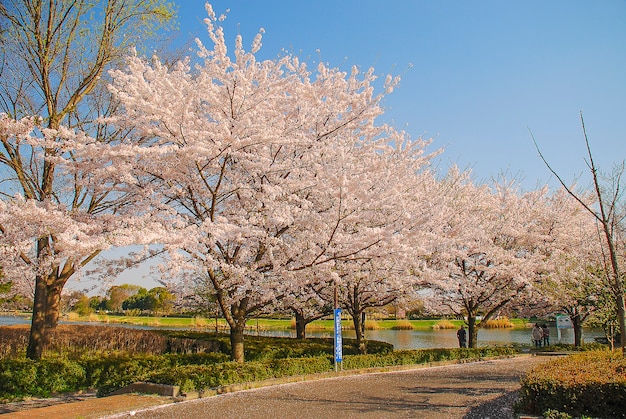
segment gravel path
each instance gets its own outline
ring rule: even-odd
[[[514,418],[512,407],[517,395],[520,377],[532,367],[551,358],[524,356],[514,358],[427,368],[423,368],[394,372],[369,374],[287,384],[226,394],[113,416],[108,418],[157,418],[161,419],[212,418],[220,419],[237,418],[258,419],[275,418],[388,418],[453,419],[457,418],[504,419]]]

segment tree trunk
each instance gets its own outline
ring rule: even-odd
[[[36,279],[32,318],[29,339],[26,354],[27,358],[34,360],[38,360],[41,359],[46,336],[46,316],[45,316],[47,301],[47,297],[46,293],[47,289],[45,278],[39,275],[36,278]]]
[[[248,298],[244,298],[237,304],[232,304],[228,305],[225,300],[224,293],[219,284],[213,272],[209,270],[208,274],[216,291],[216,298],[222,313],[228,325],[230,330],[229,334],[231,346],[230,360],[241,363],[245,362],[244,349],[244,334],[246,323],[246,319],[249,314],[247,310]]]
[[[296,334],[296,338],[300,340],[304,340],[306,337],[306,327],[307,323],[306,320],[303,315],[299,312],[295,310],[294,309],[295,318]]]
[[[468,316],[468,348],[476,348],[477,342],[478,326],[477,328],[476,321],[476,317],[474,316]]]
[[[58,325],[60,314],[60,307],[61,297],[63,285],[59,285],[56,281],[51,285],[47,286],[47,301],[45,311],[45,315],[46,327],[49,329],[55,329]]]
[[[361,316],[361,322],[362,342],[360,346],[359,345],[359,350],[361,354],[367,354],[367,349],[366,332],[365,334],[366,328],[366,313],[362,311]]]
[[[355,331],[356,337],[356,344],[358,348],[360,354],[367,354],[367,349],[365,337],[365,313],[363,312],[361,313],[355,313],[353,316],[353,323]]]
[[[579,315],[574,315],[576,316],[571,316],[570,318],[572,322],[574,334],[574,346],[579,348],[582,344],[582,328],[583,322]]]
[[[35,360],[41,359],[45,342],[47,337],[46,332],[47,325],[46,320],[46,315],[48,300],[48,277],[40,274],[35,276],[35,289],[31,325],[28,344],[26,354],[27,358]],[[49,248],[49,239],[45,237],[37,239],[37,256],[38,258]]]
[[[626,314],[624,296],[622,293],[619,293],[616,299],[618,318],[620,333],[620,345],[622,350],[622,354],[626,357]],[[619,280],[619,284],[623,289],[623,284]]]
[[[219,333],[219,324],[218,322],[219,310],[216,306],[215,315],[215,335],[217,336]]]
[[[240,321],[238,322],[235,328],[231,327],[230,332],[230,337],[231,349],[230,360],[235,362],[242,363],[245,361],[244,350],[244,339],[245,321],[242,328]]]

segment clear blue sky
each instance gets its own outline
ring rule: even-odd
[[[413,136],[435,137],[435,147],[446,147],[440,163],[444,168],[451,163],[473,168],[476,180],[486,179],[503,171],[523,175],[525,188],[535,188],[537,181],[546,182],[551,176],[535,152],[529,129],[533,133],[548,160],[568,182],[585,170],[585,153],[580,118],[582,112],[596,159],[606,169],[626,158],[626,0],[523,0],[518,1],[484,0],[320,0],[314,1],[262,0],[216,0],[212,4],[218,15],[230,8],[224,27],[231,46],[237,33],[242,34],[247,48],[260,27],[266,30],[260,57],[273,59],[285,48],[310,63],[322,60],[334,67],[359,66],[364,69],[374,67],[377,74],[401,75],[402,80],[399,88],[386,99],[386,121],[406,130]],[[176,0],[179,7],[180,37],[197,37],[209,43],[202,20],[206,15],[203,0]]]
[[[556,184],[538,156],[531,139],[530,129],[551,164],[569,183],[585,171],[585,149],[580,121],[582,111],[596,161],[606,170],[626,158],[626,0],[473,0],[318,0],[314,1],[282,0],[218,0],[212,3],[217,14],[231,9],[224,24],[231,48],[236,34],[241,33],[247,48],[260,28],[266,29],[260,58],[275,58],[284,48],[311,64],[321,60],[335,67],[374,67],[379,75],[391,73],[402,77],[400,87],[386,99],[386,121],[406,130],[414,137],[435,137],[434,147],[446,147],[439,164],[444,168],[451,163],[473,168],[476,180],[485,180],[504,171],[524,177],[523,186],[531,190],[539,183]],[[180,40],[198,37],[207,43],[204,0],[177,0],[180,14]],[[143,277],[147,269],[126,271],[115,283],[139,283],[149,288],[157,284]],[[587,186],[590,178],[585,175],[580,182]]]

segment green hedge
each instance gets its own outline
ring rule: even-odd
[[[163,384],[179,385],[183,391],[202,390],[239,383],[259,381],[274,378],[331,372],[333,368],[333,357],[326,355],[311,357],[275,359],[259,361],[250,361],[243,364],[229,362],[212,365],[184,365],[166,368],[156,371],[143,378],[147,381]],[[508,347],[503,348],[449,349],[410,350],[393,352],[376,355],[348,355],[343,358],[343,369],[347,370],[404,365],[411,365],[450,360],[460,361],[479,360],[486,357],[509,356],[518,353],[515,349]]]
[[[226,354],[206,354],[120,355],[87,357],[71,360],[45,358],[37,362],[24,359],[0,359],[0,400],[11,400],[32,396],[48,396],[53,393],[75,391],[90,388],[97,388],[99,395],[104,395],[137,381],[148,381],[163,384],[179,385],[184,391],[201,390],[228,385],[276,378],[329,372],[333,371],[333,357],[327,354],[316,356],[296,358],[270,359],[240,363],[228,362]],[[475,360],[490,356],[512,355],[516,351],[511,348],[481,348],[477,349],[440,349],[390,352],[377,355],[345,355],[343,363],[343,370],[426,363],[447,360]]]
[[[289,358],[277,360],[259,361],[251,361],[244,364],[231,362],[212,365],[191,365],[168,368],[152,373],[147,377],[147,381],[163,384],[179,385],[182,391],[203,390],[234,384],[251,382],[284,377],[319,373],[332,371],[332,360],[327,355],[309,358]]]
[[[575,416],[587,416],[607,418],[626,418],[626,358],[619,352],[604,350],[586,352],[550,361],[534,368],[522,379],[522,386],[517,409],[522,412],[532,414],[542,414],[547,411],[556,411],[565,413]]]
[[[85,370],[80,364],[74,361],[59,359],[53,359],[37,361],[26,359],[12,359],[0,361],[0,399],[10,400],[27,396],[38,396],[47,397],[54,393],[67,392],[85,388]]]
[[[149,377],[154,373],[165,369],[191,365],[198,366],[215,365],[228,361],[228,355],[217,353],[199,353],[197,354],[175,354],[134,356],[120,355],[103,358],[103,357],[86,358],[80,361],[85,370],[86,379],[85,388],[98,388],[98,395],[105,395],[115,390],[137,381],[149,381]]]
[[[172,384],[180,386],[183,391],[200,390],[233,384],[265,380],[267,379],[330,372],[334,369],[333,358],[326,355],[307,358],[290,358],[248,362],[241,364],[231,362],[213,365],[189,365],[164,369],[149,375],[145,380],[162,384]],[[404,365],[411,365],[451,360],[460,361],[478,360],[486,357],[503,356],[509,356],[518,353],[514,348],[480,348],[476,349],[439,349],[398,351],[379,355],[348,355],[343,358],[343,369],[347,370]]]
[[[198,366],[219,364],[228,361],[228,356],[224,354],[209,353],[203,354],[175,355],[171,354],[161,355],[114,355],[106,357],[84,357],[79,359],[71,360],[60,358],[45,358],[38,361],[34,361],[27,359],[8,359],[0,360],[0,400],[13,400],[25,397],[47,397],[54,393],[71,392],[91,388],[97,388],[99,394],[107,394],[117,389],[137,381],[144,380],[155,371],[178,366],[191,365]]]
[[[478,360],[488,357],[510,356],[518,353],[517,350],[511,347],[493,347],[495,348],[449,349],[438,349],[406,350],[396,351],[380,355],[354,355],[344,357],[343,364],[344,369],[354,369],[403,365],[421,364],[435,362],[455,360],[463,361]]]
[[[246,336],[245,345],[245,357],[246,361],[260,361],[274,359],[294,358],[313,357],[333,354],[333,338],[309,338],[301,340],[290,338],[273,338],[250,336]],[[367,349],[368,353],[375,354],[388,353],[393,351],[393,345],[386,342],[374,341],[367,341]],[[343,355],[350,355],[358,354],[359,350],[355,339],[344,338],[343,341]],[[228,353],[231,345],[227,343]]]

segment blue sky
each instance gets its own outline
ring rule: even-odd
[[[589,185],[589,177],[585,171],[585,148],[580,121],[582,111],[596,161],[606,170],[626,159],[626,0],[523,0],[515,1],[493,0],[333,0],[302,1],[292,0],[217,0],[212,3],[217,14],[230,10],[224,25],[231,47],[238,32],[244,37],[244,45],[249,46],[260,28],[266,29],[260,58],[272,59],[287,49],[310,64],[323,60],[334,67],[373,67],[381,76],[389,73],[402,76],[400,87],[385,100],[385,121],[406,130],[414,137],[436,138],[433,148],[446,147],[438,163],[443,169],[454,162],[464,168],[471,167],[477,180],[486,180],[504,171],[522,178],[525,190],[546,182],[557,185],[538,156],[531,139],[530,129],[550,162],[568,183],[583,174],[580,184]],[[180,40],[198,37],[207,43],[204,0],[179,0]],[[143,277],[147,269],[126,271],[115,283],[138,283],[149,288],[157,284]]]
[[[417,137],[435,138],[434,148],[445,147],[440,163],[441,168],[455,162],[462,167],[472,167],[476,180],[484,180],[503,171],[522,176],[526,190],[550,179],[550,174],[537,155],[530,134],[531,130],[551,165],[569,182],[585,171],[585,150],[580,121],[581,111],[596,159],[606,170],[626,157],[626,0],[579,1],[575,0],[525,1],[477,0],[328,0],[306,1],[267,0],[217,0],[212,3],[217,15],[230,8],[224,27],[231,47],[238,32],[244,37],[244,45],[249,46],[260,27],[266,29],[260,58],[275,58],[284,48],[311,64],[321,60],[335,67],[373,67],[381,76],[389,73],[402,76],[400,87],[385,100],[386,113],[385,120]],[[202,20],[206,15],[203,0],[178,0],[181,38],[197,37],[209,43]]]

